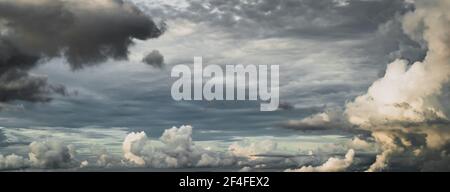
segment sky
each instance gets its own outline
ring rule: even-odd
[[[111,170],[142,171],[169,171],[178,170],[201,171],[283,171],[306,172],[403,171],[450,171],[449,145],[450,135],[449,119],[450,33],[450,3],[445,0],[232,0],[94,0],[86,1],[64,0],[0,0],[0,171],[33,170],[106,171]],[[177,79],[171,78],[171,69],[180,64],[192,66],[196,56],[203,57],[203,65],[280,65],[280,109],[272,112],[259,111],[260,103],[255,101],[176,101],[171,98],[171,85]]]

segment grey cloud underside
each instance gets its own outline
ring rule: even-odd
[[[72,69],[76,70],[105,61],[109,58],[122,60],[127,59],[129,46],[133,43],[134,38],[143,40],[160,36],[162,32],[150,18],[146,16],[133,5],[120,0],[92,1],[63,1],[59,0],[53,1],[42,0],[34,3],[29,1],[0,0],[0,9],[0,102],[6,102],[14,100],[41,101],[46,101],[50,99],[48,94],[54,92],[61,92],[61,88],[55,88],[48,84],[46,78],[28,74],[28,71],[45,59],[64,56]]]

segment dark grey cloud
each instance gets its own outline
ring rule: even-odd
[[[36,77],[30,76],[27,72],[19,70],[11,70],[2,73],[0,77],[0,102],[5,102],[13,100],[24,100],[36,102],[39,101],[47,101],[51,98],[48,97],[49,92],[51,92],[50,86],[47,86],[47,79],[42,77]]]
[[[41,101],[49,100],[48,93],[52,92],[61,93],[65,91],[61,86],[55,87],[48,84],[46,78],[29,75],[28,71],[33,68],[42,60],[57,57],[64,56],[71,67],[75,70],[102,62],[110,58],[119,60],[127,59],[129,46],[133,43],[134,38],[143,40],[160,36],[162,32],[152,20],[146,16],[133,5],[121,0],[68,1],[58,0],[44,0],[36,1],[22,0],[18,1],[12,0],[0,0],[0,102],[6,102],[14,100]]]
[[[157,68],[161,68],[163,67],[165,63],[164,62],[164,57],[158,50],[154,50],[148,54],[144,57],[142,61],[147,64]]]
[[[46,77],[35,75],[30,75],[25,71],[16,69],[14,70],[9,70],[1,74],[0,79],[0,102],[7,102],[13,100],[24,100],[34,102],[45,102],[51,99],[49,96],[52,93],[54,93],[66,96],[70,95],[65,86],[57,84],[49,84]]]

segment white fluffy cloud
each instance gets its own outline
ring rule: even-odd
[[[266,159],[265,155],[277,154],[279,151],[277,142],[269,140],[260,140],[254,141],[246,140],[239,142],[232,143],[227,149],[221,150],[210,150],[206,147],[198,146],[192,139],[192,126],[182,126],[178,128],[174,127],[166,130],[159,139],[150,139],[144,132],[136,133],[130,133],[125,139],[123,143],[123,151],[125,160],[135,165],[156,168],[181,168],[204,167],[218,167],[237,168],[248,167],[259,168],[277,166],[292,165],[293,162],[289,161],[282,157],[274,156]]]
[[[291,120],[284,124],[283,123],[283,127],[291,129],[306,131],[313,131],[328,130],[341,128],[346,127],[348,123],[346,119],[341,108],[330,108],[325,111],[321,113],[311,115],[300,120]]]
[[[54,141],[45,141],[43,142],[34,142],[29,145],[29,151],[28,158],[20,156],[13,154],[6,156],[0,155],[0,170],[16,169],[29,168],[50,169],[65,168],[70,168],[79,166],[79,162],[75,160],[75,151],[73,147],[64,145],[62,142]]]
[[[354,137],[348,144],[349,148],[356,149],[354,150],[369,151],[374,151],[376,148],[376,146],[374,142],[372,142],[362,139],[358,137]]]
[[[146,166],[156,168],[169,168],[192,167],[204,167],[226,165],[230,165],[234,163],[234,158],[222,153],[209,151],[195,144],[192,140],[192,126],[182,126],[179,128],[174,127],[165,131],[158,141],[154,141],[149,139],[144,132],[138,133],[130,133],[125,139],[123,146],[124,157],[131,162],[140,166]]]
[[[20,156],[13,154],[6,156],[4,156],[0,154],[0,170],[4,170],[17,169],[28,167],[29,163],[30,162],[26,159]]]
[[[346,171],[352,164],[354,159],[355,153],[353,149],[350,149],[345,156],[344,159],[341,159],[334,157],[329,158],[325,163],[321,165],[316,167],[312,166],[305,166],[298,169],[288,170],[285,171],[292,172],[339,172]]]
[[[415,40],[420,41],[424,40],[428,46],[428,50],[427,55],[424,61],[415,63],[409,66],[407,60],[397,60],[388,65],[385,76],[373,83],[366,94],[355,99],[355,101],[347,105],[346,113],[350,122],[359,126],[372,128],[381,124],[388,124],[394,122],[422,122],[439,119],[447,119],[442,109],[442,105],[438,102],[431,100],[433,96],[441,94],[442,87],[449,81],[450,75],[450,15],[448,11],[450,4],[447,0],[433,0],[431,1],[416,1],[416,11],[406,14],[403,20],[403,30]]]
[[[123,146],[124,158],[138,165],[145,165],[145,160],[139,156],[134,153],[141,153],[138,150],[142,148],[148,140],[147,136],[144,132],[136,133],[133,132],[126,136],[125,141],[124,139]]]

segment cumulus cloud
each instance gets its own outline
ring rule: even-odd
[[[28,158],[14,154],[4,156],[0,154],[0,170],[12,170],[26,168],[53,169],[79,167],[79,162],[75,158],[75,149],[71,146],[64,145],[62,142],[56,141],[45,141],[41,142],[34,142],[29,145],[29,151]]]
[[[448,11],[450,3],[444,0],[433,0],[431,1],[415,1],[415,10],[404,15],[402,19],[403,31],[416,41],[426,45],[428,50],[424,59],[411,64],[406,60],[399,59],[389,64],[384,77],[374,82],[365,95],[357,97],[354,101],[347,104],[345,113],[349,122],[361,128],[372,132],[372,136],[381,147],[381,152],[376,158],[376,160],[367,171],[381,171],[386,170],[391,162],[396,160],[395,157],[405,155],[410,158],[404,158],[407,163],[420,167],[427,165],[428,170],[431,166],[430,163],[448,161],[449,129],[447,113],[449,107],[446,103],[439,99],[440,95],[446,95],[444,87],[449,83],[450,73],[450,15]]]
[[[154,50],[145,56],[142,61],[147,64],[156,68],[161,68],[163,67],[165,63],[164,62],[164,57],[158,50]]]
[[[43,142],[34,142],[30,144],[29,149],[30,147],[29,158],[31,163],[33,167],[44,168],[65,168],[72,167],[76,163],[75,158],[75,151],[73,147],[69,145],[69,146],[65,145],[61,142],[55,141],[47,141]]]
[[[445,9],[449,7],[449,2],[435,0],[434,1],[425,3],[421,1],[417,3],[417,9],[413,12],[406,14],[403,20],[403,30],[413,38],[418,40],[422,39],[426,41],[428,45],[428,51],[424,61],[414,63],[408,67],[408,61],[402,60],[397,60],[388,65],[385,76],[377,81],[371,86],[366,94],[359,97],[347,105],[346,113],[351,123],[364,127],[373,127],[373,125],[378,125],[393,122],[423,122],[438,119],[447,119],[441,108],[440,103],[430,101],[430,97],[441,94],[441,90],[444,84],[448,82],[450,75],[450,44],[449,40],[450,32],[450,15],[446,13]]]
[[[321,165],[316,167],[312,166],[304,166],[298,169],[290,169],[285,171],[290,172],[339,172],[346,171],[352,164],[354,160],[355,154],[354,150],[350,149],[347,153],[343,159],[338,158],[334,157],[329,158],[325,163]]]
[[[109,145],[116,142],[115,138],[123,141],[120,146],[113,145],[108,148],[111,152],[104,148],[96,146],[92,146],[92,142],[96,143],[101,141],[88,139],[92,136],[96,138],[102,136],[100,132],[92,133],[95,130],[90,130],[83,134],[73,138],[75,132],[72,132],[65,137],[65,134],[56,134],[60,140],[57,141],[53,140],[32,142],[28,147],[28,156],[21,156],[15,155],[1,156],[0,161],[0,170],[35,169],[58,169],[109,168],[126,169],[132,167],[165,168],[223,168],[237,171],[242,168],[249,167],[242,170],[272,168],[277,168],[296,165],[296,163],[285,159],[294,158],[289,155],[284,155],[283,150],[278,148],[278,143],[271,140],[244,140],[240,142],[235,142],[230,144],[226,142],[222,145],[214,146],[209,146],[210,142],[205,143],[193,141],[192,136],[192,126],[182,126],[178,128],[175,127],[165,130],[161,137],[157,138],[150,138],[144,132],[132,133],[119,132],[125,136],[123,140],[121,136],[117,137],[110,135],[113,139],[102,144]],[[27,139],[20,136],[20,132],[9,132],[8,135],[16,137],[21,140],[26,141]],[[75,151],[75,146],[67,145],[59,141],[65,141],[65,143],[71,143],[75,142],[79,152]],[[31,131],[30,134],[35,135],[40,135],[39,131]],[[86,134],[88,132],[93,135]]]
[[[140,156],[135,154],[136,153],[140,153],[140,151],[136,151],[141,149],[145,144],[148,140],[147,136],[146,136],[145,132],[135,133],[134,132],[127,135],[123,143],[123,150],[125,159],[126,159],[138,165],[145,165],[145,160],[141,157]],[[137,152],[132,152],[135,151]]]
[[[109,151],[101,147],[91,145],[93,140],[83,137],[73,140],[73,133],[69,134],[67,138],[59,138],[67,143],[75,141],[80,153],[76,152],[74,146],[53,140],[33,142],[29,146],[28,156],[9,155],[0,157],[0,170],[35,169],[58,169],[109,168],[125,169],[133,167],[164,168],[223,168],[228,170],[245,171],[250,171],[264,169],[283,170],[287,167],[297,166],[305,163],[306,159],[316,157],[311,152],[307,155],[296,155],[298,151],[288,151],[285,147],[292,147],[295,142],[287,144],[271,140],[244,140],[230,144],[226,142],[217,146],[210,146],[211,142],[195,142],[192,138],[192,126],[182,126],[178,128],[175,127],[165,130],[160,138],[150,138],[143,132],[126,134],[122,132],[126,137],[122,140],[122,136],[112,138],[123,141],[121,146],[112,145]],[[115,144],[117,140],[108,140],[105,145]],[[16,134],[7,133],[10,135],[14,135],[23,140],[27,140]],[[35,131],[31,131],[30,134],[40,134]],[[93,136],[98,137],[99,132]]]
[[[196,144],[192,139],[192,126],[182,126],[179,128],[174,127],[166,130],[160,138],[156,140],[149,139],[144,132],[136,133],[130,133],[125,139],[123,143],[123,151],[125,160],[135,165],[140,166],[156,168],[190,168],[201,167],[246,168],[242,170],[250,170],[246,167],[260,168],[275,167],[281,167],[294,164],[283,156],[270,156],[275,153],[278,147],[276,142],[268,140],[256,141],[245,141],[232,143],[226,150],[209,150]]]
[[[205,167],[225,165],[231,165],[235,162],[233,158],[221,153],[209,151],[195,144],[192,140],[192,126],[182,126],[179,128],[174,127],[165,131],[158,141],[151,141],[144,132],[138,133],[131,133],[124,139],[123,146],[124,158],[129,161],[137,165],[158,168],[169,168],[192,167]]]
[[[20,156],[13,154],[6,156],[4,156],[0,154],[0,170],[13,170],[18,169],[25,168],[29,166],[29,164],[28,160]]]
[[[26,0],[0,0],[0,102],[6,102],[14,100],[41,101],[49,101],[48,93],[59,92],[60,90],[48,85],[46,78],[28,74],[29,70],[35,67],[40,61],[50,58],[64,56],[73,69],[79,69],[110,59],[126,59],[128,54],[128,48],[135,38],[143,40],[160,36],[162,33],[151,19],[146,16],[133,5],[121,0],[99,0],[89,1],[67,0],[40,0],[36,1]]]

